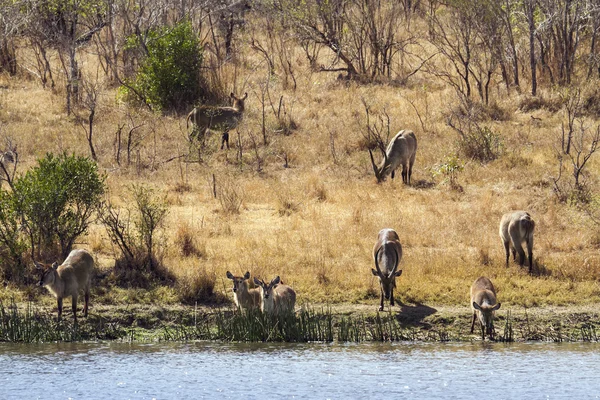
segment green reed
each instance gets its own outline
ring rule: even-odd
[[[175,320],[166,313],[152,329],[146,329],[136,326],[136,318],[124,319],[119,317],[119,313],[108,314],[90,313],[89,318],[80,318],[79,323],[74,323],[69,314],[58,321],[55,312],[39,311],[31,302],[20,306],[13,301],[7,304],[0,302],[0,342],[63,342],[109,340],[141,341],[156,340],[176,341],[213,340],[233,342],[371,342],[416,341],[439,342],[472,340],[472,335],[464,335],[462,328],[449,324],[424,327],[402,323],[397,314],[391,311],[365,315],[361,314],[347,315],[334,314],[330,308],[325,307],[318,309],[305,306],[299,312],[273,316],[263,314],[258,310],[241,312],[232,308],[220,308],[200,313],[196,309],[182,312]],[[598,341],[597,324],[592,320],[579,326],[571,326],[566,323],[554,321],[550,324],[544,324],[531,320],[527,312],[524,318],[515,319],[509,310],[505,315],[503,332],[495,338],[501,342],[513,342],[517,336],[519,340],[562,341]]]
[[[501,342],[513,342],[514,340],[514,335],[511,316],[511,310],[507,310],[506,315],[505,324],[503,332],[503,334],[498,336],[497,340]]]
[[[418,335],[415,329],[401,327],[395,315],[391,312],[368,317],[362,316],[339,316],[332,313],[331,309],[315,310],[306,306],[300,312],[273,316],[264,314],[257,310],[240,312],[236,310],[226,310],[220,309],[212,313],[201,315],[193,326],[182,324],[163,328],[162,340],[216,340],[240,342],[335,342],[394,341],[418,340],[423,338]],[[448,335],[444,332],[438,332],[435,341],[448,341]],[[432,336],[427,338],[432,341]]]
[[[84,323],[75,323],[71,320],[64,318],[60,320],[49,314],[39,312],[30,301],[21,311],[13,299],[7,306],[0,300],[0,342],[21,342],[25,343],[48,342],[69,342],[93,340],[105,340],[120,339],[125,335],[125,331],[115,324],[104,320],[91,318]]]

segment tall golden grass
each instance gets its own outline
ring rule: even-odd
[[[576,208],[556,201],[550,178],[557,173],[558,163],[555,156],[565,115],[542,110],[522,113],[517,107],[520,95],[500,93],[497,104],[510,118],[488,124],[503,140],[502,156],[486,165],[463,158],[464,170],[456,179],[462,190],[450,187],[434,176],[433,167],[456,151],[457,134],[445,124],[445,114],[456,102],[452,90],[426,76],[417,76],[405,87],[340,83],[330,74],[313,72],[298,54],[297,91],[288,89],[275,77],[270,80],[271,92],[283,97],[296,129],[286,136],[275,129],[280,126],[272,112],[267,112],[268,145],[262,145],[262,123],[259,96],[266,73],[247,46],[240,56],[247,67],[232,78],[232,90],[249,93],[246,116],[238,130],[243,150],[239,159],[237,131],[231,133],[232,150],[216,152],[219,135],[214,134],[200,164],[188,142],[184,116],[161,116],[117,103],[115,86],[104,85],[96,118],[94,142],[101,168],[107,173],[110,199],[124,202],[131,183],[149,185],[167,194],[169,209],[164,265],[189,288],[196,284],[230,296],[224,271],[246,272],[268,280],[278,275],[298,293],[298,302],[376,303],[379,289],[372,273],[372,246],[380,229],[391,226],[399,233],[404,252],[396,298],[404,303],[467,304],[470,283],[481,274],[490,277],[497,288],[499,301],[507,305],[583,304],[600,301],[600,229]],[[13,137],[19,148],[21,174],[47,152],[70,152],[89,156],[85,133],[75,117],[66,117],[62,90],[45,90],[25,76],[0,76],[0,134]],[[400,178],[377,185],[363,140],[366,127],[363,99],[375,113],[388,113],[393,134],[401,129],[414,129],[419,141],[412,186],[403,186]],[[516,209],[529,210],[536,222],[534,253],[538,273],[531,276],[516,264],[505,267],[502,243],[497,235],[501,214]],[[95,224],[79,246],[93,250],[105,270],[110,268],[116,255],[101,226]],[[115,138],[120,125],[124,135],[133,129],[134,144],[128,158],[123,147],[117,164]],[[596,156],[589,162],[589,185],[597,193],[600,164]],[[115,296],[126,301],[147,301],[137,293],[130,298],[114,288]],[[81,65],[91,71],[97,66],[90,54]],[[87,116],[82,108],[76,112],[82,118]],[[110,294],[103,294],[102,299],[108,301]]]

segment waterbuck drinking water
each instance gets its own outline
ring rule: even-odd
[[[386,179],[387,175],[391,174],[392,179],[394,179],[396,169],[402,164],[402,179],[404,184],[410,184],[412,169],[415,159],[417,147],[417,140],[413,131],[409,130],[401,130],[389,143],[385,152],[383,152],[383,158],[378,167],[375,163],[371,150],[369,149],[370,156],[375,174],[378,184]]]
[[[193,126],[193,130],[190,136],[190,140],[196,135],[201,135],[203,140],[207,132],[212,129],[222,131],[221,149],[223,149],[225,144],[229,147],[229,130],[237,127],[243,116],[245,108],[244,102],[247,97],[247,93],[241,98],[236,97],[232,92],[230,96],[233,100],[232,107],[202,106],[194,108],[188,115],[186,119],[186,126],[189,130],[189,123],[192,122]]]
[[[395,230],[388,228],[381,230],[378,235],[377,241],[374,246],[373,253],[376,269],[371,270],[373,275],[379,278],[381,290],[380,311],[384,310],[384,298],[390,300],[390,305],[394,307],[394,300],[393,291],[396,286],[396,278],[402,274],[402,270],[397,270],[400,261],[402,257],[402,249],[398,235]]]
[[[77,301],[79,292],[83,289],[85,302],[84,307],[84,316],[88,317],[89,299],[90,289],[94,266],[94,260],[90,253],[85,250],[79,249],[71,251],[61,266],[56,262],[50,266],[36,263],[36,267],[41,270],[41,277],[39,282],[39,286],[43,286],[47,288],[49,292],[57,298],[58,306],[58,318],[61,319],[63,304],[63,298],[72,296],[72,308],[74,321],[77,322]]]
[[[524,211],[517,211],[504,214],[501,219],[499,229],[499,234],[504,244],[506,255],[506,265],[509,266],[509,254],[511,249],[515,261],[517,252],[519,255],[519,264],[523,267],[525,260],[525,253],[521,243],[526,242],[528,252],[529,266],[529,273],[532,273],[533,263],[533,236],[535,227],[535,223],[530,214]]]
[[[248,284],[248,280],[251,274],[247,271],[243,277],[238,276],[234,276],[231,272],[227,271],[226,276],[233,281],[233,286],[232,290],[234,294],[234,299],[235,303],[240,310],[257,309],[261,304],[259,288],[249,288]]]
[[[495,311],[499,309],[502,303],[497,303],[495,288],[489,278],[482,276],[475,280],[470,289],[471,299],[471,305],[473,312],[473,316],[471,329],[471,333],[473,333],[476,319],[479,319],[481,327],[482,340],[484,340],[486,332],[490,335],[490,339],[494,334],[493,322]]]
[[[259,288],[261,295],[261,301],[260,308],[263,313],[279,315],[294,312],[296,297],[295,291],[290,287],[284,284],[280,283],[280,277],[276,276],[269,284],[255,277],[254,282]]]

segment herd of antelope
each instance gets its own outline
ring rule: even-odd
[[[36,263],[36,267],[41,271],[40,286],[44,286],[57,298],[59,319],[62,314],[63,298],[72,297],[73,318],[77,322],[77,303],[79,292],[83,290],[85,299],[84,316],[88,315],[90,289],[94,266],[94,260],[90,253],[84,250],[73,250],[61,265],[55,262],[52,266]],[[255,277],[252,282],[254,287],[249,286],[250,272],[246,272],[243,276],[236,276],[227,270],[226,277],[233,281],[233,295],[235,304],[241,312],[254,309],[272,315],[278,315],[295,312],[296,293],[290,286],[283,284],[278,275],[268,283]],[[386,228],[379,232],[373,250],[375,268],[370,271],[378,278],[381,292],[379,310],[384,310],[384,299],[389,300],[390,305],[394,306],[394,290],[396,286],[396,279],[402,275],[402,269],[398,269],[402,256],[402,248],[398,234],[394,229]],[[187,116],[186,123],[192,122],[193,130],[190,139],[197,135],[201,135],[203,139],[210,129],[222,130],[221,149],[229,145],[229,130],[235,128],[242,118],[244,111],[244,104],[247,94],[240,98],[231,93],[234,104],[230,107],[203,106],[194,108]],[[402,130],[392,138],[383,154],[383,158],[377,166],[372,153],[369,149],[372,166],[378,183],[384,181],[389,174],[393,180],[397,167],[402,166],[402,180],[405,185],[410,183],[417,147],[417,140],[413,131]],[[533,267],[533,236],[535,223],[528,212],[516,211],[502,216],[499,228],[499,234],[505,248],[507,268],[511,250],[514,262],[518,253],[520,267],[524,265],[526,256],[523,247],[524,242],[527,247],[527,255],[530,274]],[[492,338],[494,334],[493,320],[495,311],[500,308],[495,289],[490,279],[483,276],[475,280],[470,289],[470,305],[473,311],[471,333],[473,333],[476,321],[480,321],[482,340],[487,332]]]

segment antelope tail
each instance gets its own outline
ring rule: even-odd
[[[523,218],[520,222],[525,231],[525,236],[528,238],[532,235],[535,228],[535,223],[533,219],[530,218],[532,217],[527,216],[527,218]]]

